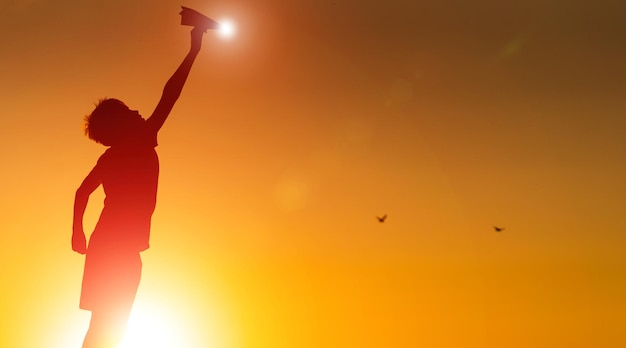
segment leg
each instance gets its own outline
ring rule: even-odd
[[[140,280],[142,267],[139,253],[122,253],[105,250],[108,252],[100,254],[88,252],[81,296],[81,308],[91,310],[92,314],[90,324],[83,343],[83,348],[115,348],[120,344],[124,337],[128,321]]]
[[[101,311],[92,311],[92,315],[89,327],[83,343],[83,348],[116,348],[122,341],[126,331],[126,327],[130,313],[130,307],[126,308],[109,309]]]

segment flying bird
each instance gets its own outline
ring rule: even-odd
[[[506,229],[503,227],[493,226],[494,230],[497,232],[501,232]]]
[[[387,217],[387,214],[385,214],[381,217],[376,216],[376,217],[380,223],[386,222],[385,221]]]

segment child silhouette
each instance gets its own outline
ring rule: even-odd
[[[104,153],[76,191],[73,222],[72,249],[81,254],[86,254],[79,308],[91,311],[90,324],[83,343],[83,348],[94,348],[115,347],[121,342],[140,281],[142,265],[140,253],[149,247],[151,217],[155,207],[159,172],[159,162],[155,148],[157,144],[157,134],[169,115],[181,92],[194,61],[200,49],[204,29],[194,28],[191,32],[191,48],[181,64],[165,85],[161,99],[150,117],[144,120],[137,111],[130,109],[118,99],[104,99],[99,102],[93,112],[85,117],[85,132],[90,139],[109,147]],[[83,225],[83,216],[91,193],[102,184],[105,194],[104,207],[87,246]]]

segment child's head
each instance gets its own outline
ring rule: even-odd
[[[122,138],[127,135],[132,126],[136,125],[138,120],[143,120],[137,111],[131,111],[121,100],[110,98],[104,98],[97,103],[95,109],[88,115],[84,117],[84,130],[86,135],[91,139],[106,146],[110,146],[115,144]]]

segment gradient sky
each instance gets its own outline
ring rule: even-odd
[[[626,345],[623,314],[626,309],[626,182],[626,26],[624,1],[488,0],[465,1],[327,0],[147,1],[3,0],[0,4],[0,93],[3,111],[0,117],[0,261],[3,265],[0,295],[0,347],[79,347],[90,316],[77,308],[84,257],[70,251],[71,219],[74,192],[105,148],[82,136],[82,119],[101,97],[117,97],[147,117],[156,105],[163,86],[188,50],[190,28],[179,26],[181,4],[220,19],[228,16],[238,23],[238,36],[229,42],[208,34],[180,99],[159,135],[161,176],[150,249],[143,254],[144,272],[133,316],[136,323],[149,321],[154,338],[180,348],[339,347],[580,347]],[[87,230],[94,226],[104,197],[100,189],[92,196],[86,218]],[[382,225],[374,217],[386,213],[390,216]],[[140,323],[130,331],[141,337]],[[507,227],[499,234],[492,225]]]

